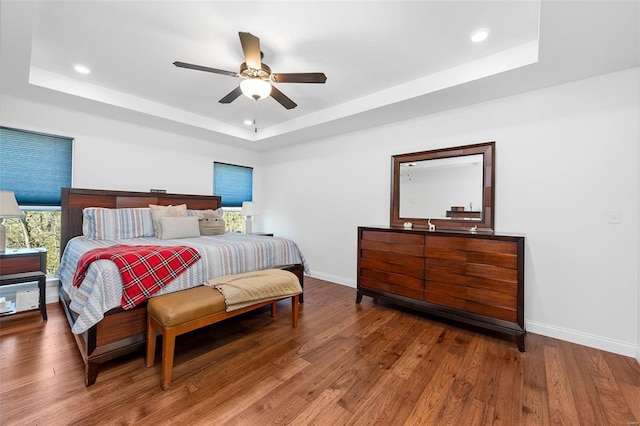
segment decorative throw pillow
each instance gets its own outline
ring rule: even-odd
[[[222,216],[218,214],[213,210],[205,210],[198,216],[199,220],[199,225],[200,235],[204,235],[207,236],[225,234],[225,222]]]
[[[193,216],[177,217],[164,216],[159,218],[160,226],[162,231],[160,239],[173,239],[197,237],[200,235],[198,218]]]
[[[186,204],[182,204],[174,206],[172,205],[167,206],[157,205],[149,205],[155,231],[156,238],[162,238],[162,229],[159,218],[164,217],[183,217],[187,216],[187,208]]]

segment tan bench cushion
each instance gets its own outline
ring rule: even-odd
[[[225,299],[219,291],[213,288],[206,286],[200,286],[194,288],[151,298],[148,303],[147,308],[149,314],[165,327],[171,327],[217,313],[226,311]]]

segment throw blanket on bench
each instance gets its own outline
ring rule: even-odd
[[[208,280],[205,285],[215,288],[221,292],[225,299],[226,307],[226,311],[229,312],[260,302],[292,296],[302,293],[302,288],[296,275],[287,271],[276,269],[267,269],[264,270],[220,277]]]
[[[174,279],[200,258],[200,254],[193,248],[185,246],[151,246],[118,245],[110,247],[94,249],[83,254],[79,261],[73,280],[73,285],[79,288],[91,263],[97,260],[102,259],[113,261],[117,266],[122,277],[123,285],[123,291],[121,304],[123,309],[130,309],[141,303]]]

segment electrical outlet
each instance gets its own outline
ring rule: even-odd
[[[608,213],[608,223],[611,224],[619,224],[620,222],[620,211],[618,210],[609,210]]]

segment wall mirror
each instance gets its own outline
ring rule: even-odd
[[[438,228],[474,228],[492,230],[494,226],[494,175],[495,141],[478,144],[405,154],[392,156],[391,215],[391,226],[400,226],[409,221],[415,227],[427,227],[429,219]]]

